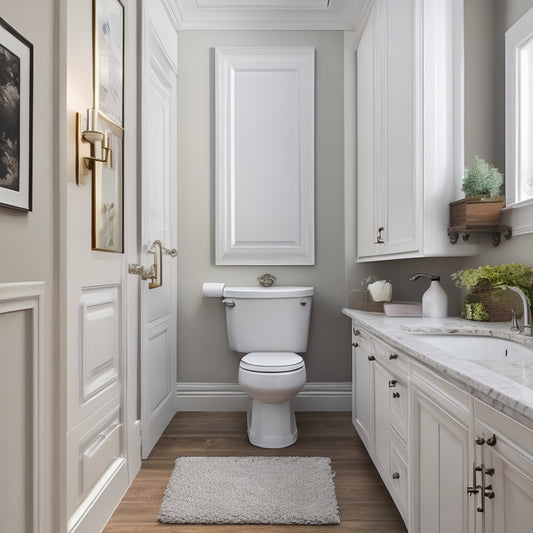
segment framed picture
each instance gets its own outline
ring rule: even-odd
[[[119,0],[93,0],[94,40],[94,107],[108,119],[123,127],[123,90],[124,68],[124,8]]]
[[[27,211],[32,211],[32,141],[33,85],[33,45],[0,18],[0,205]]]
[[[93,250],[122,253],[123,251],[123,130],[112,122],[99,115],[99,129],[108,137],[111,153],[109,162],[96,165],[93,175],[93,209],[92,246]]]

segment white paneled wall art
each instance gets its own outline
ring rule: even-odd
[[[216,216],[215,221],[216,243],[216,264],[239,265],[314,265],[314,250],[314,47],[268,48],[246,48],[216,48],[215,53],[216,132]]]

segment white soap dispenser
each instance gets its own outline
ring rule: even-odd
[[[440,277],[438,276],[421,273],[417,273],[410,278],[411,281],[415,281],[420,277],[425,277],[430,278],[431,281],[430,286],[422,296],[422,311],[423,317],[429,317],[434,318],[447,317],[448,301],[447,295],[440,284]]]

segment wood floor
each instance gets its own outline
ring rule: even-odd
[[[350,413],[296,413],[299,432],[298,440],[293,446],[278,450],[260,449],[249,444],[246,435],[246,414],[241,412],[224,413],[218,412],[196,412],[177,414],[150,455],[105,529],[104,533],[249,533],[261,532],[278,533],[361,532],[386,533],[407,532],[403,522],[364,447],[352,426]],[[327,456],[331,458],[333,468],[336,472],[335,483],[341,521],[339,525],[326,526],[204,525],[166,525],[158,523],[157,518],[162,496],[173,468],[175,459],[180,456],[236,456],[256,455],[303,456]]]

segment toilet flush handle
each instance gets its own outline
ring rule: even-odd
[[[235,307],[236,304],[235,303],[233,300],[226,298],[222,300],[222,303],[227,307],[231,307],[229,308]]]

